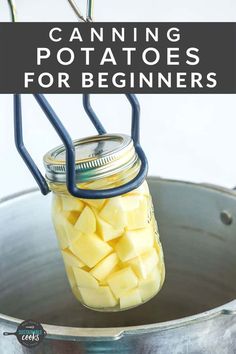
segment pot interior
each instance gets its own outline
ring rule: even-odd
[[[236,298],[236,195],[230,192],[226,192],[203,186],[163,180],[152,177],[149,181],[153,198],[165,255],[166,269],[166,282],[160,293],[153,299],[147,303],[135,309],[118,313],[100,313],[86,309],[76,301],[71,293],[65,274],[63,263],[57,245],[56,238],[50,220],[50,207],[51,197],[42,197],[39,192],[31,192],[6,201],[0,204],[0,280],[1,287],[0,296],[0,313],[22,319],[31,318],[43,323],[67,326],[88,327],[110,327],[148,324],[175,319],[199,313],[224,304]],[[233,219],[231,225],[226,225],[221,221],[220,214],[224,209],[231,213]]]

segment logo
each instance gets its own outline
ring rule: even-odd
[[[18,341],[24,346],[30,348],[30,347],[34,347],[40,344],[43,340],[47,333],[46,332],[43,328],[41,324],[32,320],[27,320],[23,322],[17,327],[17,328],[16,332],[4,332],[3,334],[4,336],[15,335]]]

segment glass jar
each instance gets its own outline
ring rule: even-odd
[[[73,197],[67,192],[66,183],[65,148],[62,146],[51,151],[45,155],[44,160],[48,182],[53,193],[53,201],[52,216],[69,283],[75,296],[82,304],[91,309],[101,311],[118,311],[133,308],[146,302],[158,293],[163,284],[165,276],[164,258],[154,214],[151,196],[146,180],[142,185],[126,194],[108,199],[81,199]],[[125,135],[107,135],[107,134],[74,141],[76,156],[76,178],[78,187],[85,189],[104,189],[113,188],[124,184],[131,180],[139,173],[140,163],[134,148],[132,139]]]

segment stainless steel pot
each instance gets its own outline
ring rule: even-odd
[[[0,354],[35,353],[39,354],[112,353],[141,353],[176,354],[195,353],[236,354],[236,192],[212,186],[171,181],[150,177],[149,181],[153,197],[166,258],[167,274],[165,286],[159,295],[147,303],[135,309],[119,313],[98,313],[82,307],[74,298],[69,289],[50,219],[50,197],[43,197],[36,191],[29,191],[3,200],[0,204],[0,313]],[[3,331],[15,331],[17,326],[23,320],[28,318],[41,322],[48,334],[45,340],[37,347],[31,350],[21,346],[14,336],[3,337]]]

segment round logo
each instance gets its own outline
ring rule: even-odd
[[[27,320],[23,322],[17,327],[17,328],[16,332],[12,333],[5,332],[4,335],[15,335],[20,343],[24,346],[29,347],[34,347],[40,344],[46,335],[47,334],[45,330],[43,328],[41,324],[32,320]]]

